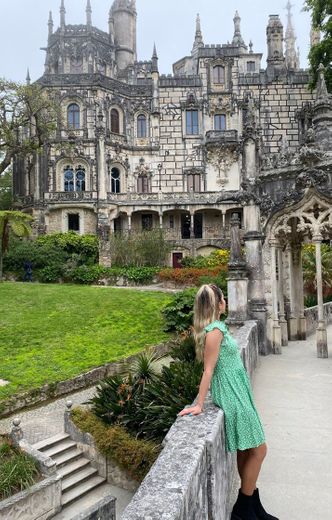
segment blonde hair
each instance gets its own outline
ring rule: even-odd
[[[195,298],[194,309],[194,321],[193,319],[194,326],[194,335],[196,347],[196,353],[197,359],[203,361],[205,338],[206,333],[205,333],[204,328],[211,323],[219,318],[220,313],[219,308],[219,304],[223,298],[223,294],[220,288],[215,285],[202,285],[198,291]]]

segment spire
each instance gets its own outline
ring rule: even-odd
[[[285,53],[286,65],[288,69],[298,70],[299,64],[298,55],[296,51],[296,38],[292,18],[292,5],[289,0],[288,1],[286,6],[287,12],[287,25],[285,37],[285,45],[286,43]]]
[[[246,46],[241,34],[241,18],[239,15],[238,11],[236,11],[235,14],[233,21],[234,21],[234,34],[232,42],[232,44],[241,47],[245,47],[246,49]]]
[[[156,44],[154,43],[153,53],[152,58],[152,67],[151,72],[159,72],[158,65],[158,57],[156,49]]]
[[[54,25],[53,22],[52,11],[49,12],[48,27],[48,36],[50,37],[53,33],[53,29]]]
[[[29,70],[29,68],[27,68],[26,84],[29,85],[30,85],[31,81]]]
[[[87,27],[91,28],[92,24],[92,11],[91,4],[90,0],[87,0],[86,13],[86,23]]]
[[[197,14],[196,21],[196,27],[195,38],[192,51],[192,54],[197,53],[198,49],[204,46],[203,38],[201,28],[200,16],[201,15]]]
[[[64,0],[61,0],[60,13],[60,25],[62,29],[65,27],[65,16],[66,12],[64,2]]]

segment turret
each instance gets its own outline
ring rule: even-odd
[[[315,135],[315,139],[321,149],[328,151],[331,150],[332,144],[332,98],[328,93],[324,75],[325,69],[322,63],[321,63],[318,69],[318,76],[316,98],[313,108],[313,127]]]
[[[268,50],[267,61],[267,68],[268,76],[273,77],[278,76],[281,74],[285,73],[285,60],[283,50],[283,26],[280,20],[279,15],[270,15],[268,24],[266,32],[267,34],[267,46]]]
[[[197,14],[196,23],[196,27],[195,38],[192,50],[192,55],[196,55],[198,51],[198,49],[204,46],[203,38],[201,29],[201,25],[200,18],[199,14]]]
[[[235,15],[233,20],[234,22],[234,34],[232,42],[233,45],[238,46],[244,50],[248,49],[242,37],[241,32],[241,18],[238,12],[236,10]]]
[[[296,70],[299,69],[299,55],[296,51],[296,38],[292,20],[292,15],[291,10],[292,6],[289,0],[288,1],[286,8],[288,12],[287,15],[287,26],[285,40],[286,46],[285,53],[286,65],[288,69]]]
[[[64,0],[61,0],[60,13],[60,26],[62,31],[64,31],[65,25],[65,16],[66,12],[64,2]]]
[[[152,65],[151,69],[153,84],[153,94],[152,111],[155,116],[159,113],[159,76],[158,61],[158,57],[156,49],[156,45],[154,44],[152,59]]]
[[[159,73],[158,64],[158,57],[156,49],[156,45],[154,44],[152,59],[152,65],[151,72],[155,72]]]
[[[92,10],[90,0],[87,0],[86,13],[86,24],[88,29],[91,29],[92,25]]]
[[[31,81],[29,70],[29,68],[27,68],[26,84],[29,85],[30,85]]]
[[[53,32],[54,25],[53,22],[52,11],[49,12],[48,27],[48,37],[50,38],[52,36]]]
[[[113,20],[114,28],[114,42],[116,46],[116,60],[119,70],[123,70],[129,65],[133,65],[137,58],[136,55],[136,20],[137,16],[136,9],[136,4],[135,0],[115,0],[112,6],[110,14],[110,20]]]

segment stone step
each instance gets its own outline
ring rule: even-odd
[[[55,444],[48,448],[43,450],[43,453],[48,456],[52,458],[56,455],[63,453],[71,449],[72,448],[77,446],[77,443],[69,438],[62,441],[56,444]]]
[[[113,487],[106,483],[104,483],[84,495],[77,500],[70,503],[63,507],[61,511],[52,518],[52,520],[68,520],[77,519],[78,515],[83,515],[84,511],[85,511],[92,506],[97,502],[102,499],[110,495],[114,495]],[[117,519],[123,511],[132,496],[130,496],[125,499],[125,503],[120,511],[121,512],[117,512]],[[119,492],[130,493],[119,489]]]
[[[62,497],[62,505],[64,506],[70,504],[70,503],[79,499],[83,496],[88,493],[102,484],[106,482],[104,478],[99,476],[94,476],[82,483],[80,483],[73,488],[67,491],[63,492]]]
[[[83,457],[82,452],[80,451],[76,448],[72,448],[71,450],[64,452],[66,453],[61,453],[52,457],[55,462],[56,462],[57,468],[61,468],[65,464],[73,462],[78,459],[82,457]]]
[[[82,483],[93,476],[98,476],[98,472],[96,468],[89,466],[75,473],[65,477],[62,481],[62,491],[63,493],[78,485],[80,483]]]
[[[69,434],[62,432],[50,438],[45,439],[37,443],[33,444],[33,448],[38,449],[36,450],[42,451],[45,449],[47,449],[56,444],[70,438]]]
[[[57,471],[63,478],[67,476],[72,475],[84,468],[90,465],[90,460],[87,459],[83,457],[79,459],[78,459],[73,462],[70,462],[57,469]]]

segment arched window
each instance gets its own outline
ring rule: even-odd
[[[226,115],[224,114],[216,114],[214,117],[214,130],[226,130]]]
[[[75,104],[77,103],[73,103],[68,106],[67,113],[67,118],[68,128],[75,129],[79,129],[80,127],[80,110],[79,105]]]
[[[120,173],[118,169],[119,168],[112,168],[111,173],[111,192],[114,193],[120,193]]]
[[[144,114],[140,114],[137,118],[137,137],[140,138],[146,138],[147,136],[147,122],[146,117]]]
[[[149,193],[150,191],[150,186],[149,177],[146,175],[142,175],[138,177],[137,182],[137,189],[138,193]]]
[[[81,165],[77,166],[74,171],[73,166],[67,165],[64,169],[64,192],[71,192],[75,191],[80,192],[85,191],[86,187],[86,176],[85,169]]]
[[[76,191],[85,191],[85,169],[83,168],[79,165],[76,169]]]
[[[222,65],[218,65],[213,68],[213,82],[219,84],[224,84],[225,82],[225,67],[221,66]]]
[[[113,108],[111,111],[111,132],[119,134],[120,132],[120,117],[119,112],[117,109]]]
[[[74,171],[72,167],[68,165],[67,165],[64,170],[64,191],[66,192],[70,192],[74,191]]]

